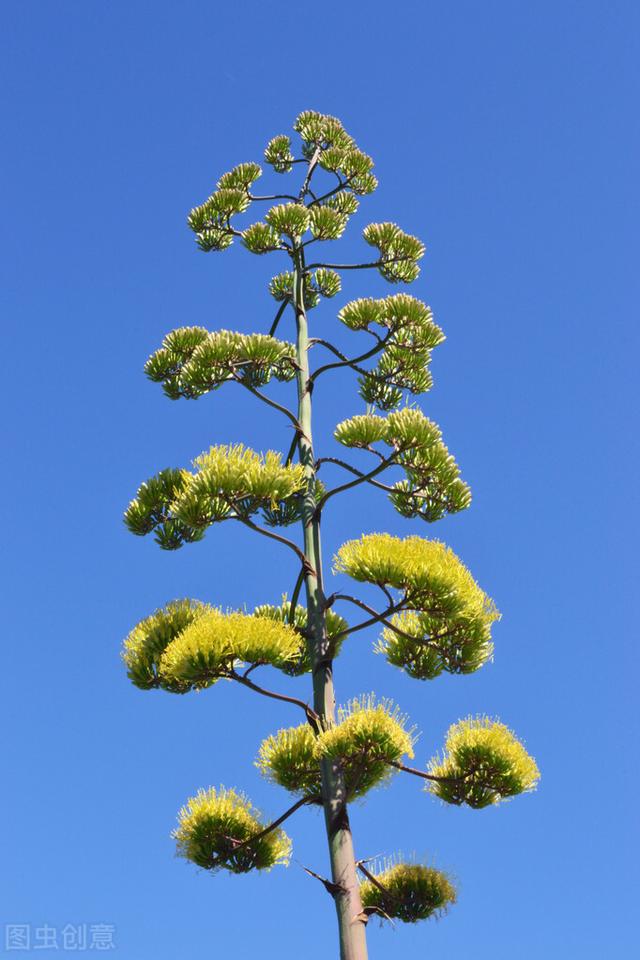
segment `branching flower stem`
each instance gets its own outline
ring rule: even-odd
[[[311,376],[311,381],[314,382],[323,373],[329,370],[345,367],[350,367],[358,372],[367,373],[368,371],[360,370],[358,365],[362,362],[374,356],[378,353],[382,351],[387,344],[391,334],[389,333],[385,338],[381,339],[375,344],[373,348],[354,358],[350,359],[343,354],[326,341],[319,339],[314,339],[313,343],[321,345],[332,351],[340,360],[332,363],[326,364],[318,368]]]
[[[367,263],[353,264],[342,264],[314,263],[305,267],[305,272],[320,268],[330,269],[338,271],[345,270],[351,270],[379,268],[390,264],[409,261],[413,262],[411,257],[404,256],[402,257],[389,258]]]
[[[286,297],[278,310],[269,330],[269,336],[274,336],[280,321],[287,307],[291,302],[290,298]]]
[[[296,429],[288,452],[285,461],[285,465],[291,464],[294,456],[297,449],[300,435],[300,431]]]
[[[318,467],[323,463],[331,463],[340,467],[359,477],[364,481],[369,482],[373,486],[388,493],[396,493],[396,488],[372,478],[370,474],[366,474],[339,458],[333,457],[323,457],[317,461],[316,466]],[[405,449],[396,449],[392,458],[385,458],[381,452],[370,446],[363,448],[378,457],[380,461],[385,463],[388,466],[405,466],[401,462],[397,460],[397,456],[405,452]],[[425,488],[424,486],[411,491],[411,496],[421,499],[430,499],[433,495],[422,492]],[[425,471],[424,477],[429,478],[436,471]]]
[[[204,688],[222,679],[294,708],[303,727],[264,742],[259,764],[262,771],[300,797],[270,824],[253,816],[248,798],[228,790],[201,792],[179,813],[178,851],[199,865],[239,872],[267,868],[288,858],[289,842],[277,829],[306,804],[323,808],[330,865],[327,879],[304,867],[332,895],[337,917],[341,960],[367,960],[366,923],[373,914],[412,922],[439,910],[422,907],[455,901],[455,892],[444,876],[428,900],[422,872],[398,874],[398,889],[366,860],[356,860],[347,803],[398,770],[431,783],[430,791],[455,804],[487,805],[475,788],[494,790],[496,800],[532,788],[538,776],[534,760],[516,753],[506,726],[486,720],[492,740],[485,741],[485,718],[469,718],[448,732],[444,759],[430,762],[423,771],[399,761],[412,758],[412,733],[386,703],[377,723],[367,717],[379,711],[372,699],[360,702],[365,718],[336,711],[333,661],[343,639],[375,625],[383,628],[376,650],[413,677],[472,671],[491,653],[489,626],[499,614],[455,555],[438,542],[405,550],[395,536],[377,535],[343,545],[335,568],[382,591],[369,603],[347,593],[324,594],[321,525],[325,505],[338,494],[366,484],[385,492],[400,515],[431,520],[466,507],[470,495],[435,426],[418,410],[397,408],[430,387],[430,349],[444,339],[426,304],[406,294],[351,302],[337,317],[352,331],[369,335],[348,354],[328,340],[311,336],[307,310],[341,290],[343,271],[375,270],[388,283],[409,283],[418,276],[424,244],[392,223],[371,223],[362,234],[375,261],[354,263],[306,262],[324,254],[309,246],[340,237],[362,196],[376,187],[369,157],[361,153],[337,119],[306,110],[295,123],[305,156],[293,158],[289,136],[275,137],[264,156],[275,172],[301,171],[289,194],[254,195],[250,189],[261,172],[260,164],[240,164],[219,180],[219,190],[190,213],[189,222],[202,251],[222,250],[236,238],[253,254],[284,253],[285,270],[268,284],[275,303],[262,322],[269,336],[222,333],[218,341],[200,327],[180,328],[167,337],[144,369],[172,397],[195,398],[233,380],[278,414],[288,453],[261,455],[243,446],[214,447],[193,462],[193,471],[167,469],[143,484],[124,515],[128,528],[139,536],[154,531],[163,550],[199,540],[209,526],[230,518],[295,554],[295,567],[288,565],[292,594],[277,607],[262,607],[218,625],[218,611],[195,600],[175,601],[138,624],[125,642],[125,660],[135,686],[181,691]],[[335,440],[373,455],[372,461],[352,453],[356,466],[336,456],[314,456],[313,403],[316,382],[328,371],[347,370],[357,375],[368,414],[348,419],[335,430]],[[310,674],[312,687],[295,696],[262,686],[264,665],[292,675]],[[260,223],[239,231],[230,221],[253,201],[277,202]],[[272,399],[267,385],[273,379],[295,383],[297,404]],[[478,744],[477,759],[457,761],[452,738],[458,728],[463,743]],[[347,472],[328,477],[338,485],[328,489],[318,478],[323,463]],[[359,874],[379,891],[363,910]],[[353,626],[332,611],[338,602],[352,604]],[[296,343],[271,339],[292,323]],[[513,766],[513,774],[493,762],[494,744],[498,758]]]
[[[356,175],[354,174],[343,180],[338,176],[338,185],[334,188],[318,198],[314,198],[313,202],[309,204],[309,208],[325,201],[346,188]]]
[[[230,858],[236,855],[241,850],[248,847],[252,844],[266,836],[277,828],[288,819],[303,806],[312,803],[316,803],[318,798],[311,796],[303,796],[279,817],[262,830],[241,842],[233,841],[234,845],[232,849],[227,856],[217,857],[211,864],[212,868],[223,863]]]
[[[338,601],[350,602],[371,615],[368,619],[339,633],[333,637],[333,642],[339,641],[352,634],[375,624],[380,623],[402,636],[411,639],[415,639],[394,625],[388,618],[394,614],[407,608],[407,602],[404,597],[399,601],[390,605],[385,611],[378,612],[363,601],[349,595],[341,594],[333,594],[327,601],[329,606]]]
[[[305,580],[306,572],[305,567],[302,566],[294,587],[290,603],[288,618],[288,622],[293,625],[295,622],[295,617],[299,596]]]
[[[399,762],[388,760],[387,763],[391,766],[405,772],[429,781],[438,782],[461,782],[468,778],[469,774],[464,777],[444,777],[430,774],[424,771],[403,764]]]
[[[272,201],[281,199],[296,202],[297,198],[295,196],[288,194],[279,194],[259,196],[253,195],[247,191],[247,195],[251,201]]]
[[[339,458],[328,456],[317,459],[319,460],[315,463],[317,467],[324,463],[331,463],[340,467],[359,477],[363,478],[367,475],[354,466]],[[367,452],[370,452],[378,456],[381,461],[387,462],[388,458],[372,447],[367,447]],[[396,465],[395,460],[395,451],[394,454],[394,462],[389,464],[389,466]]]
[[[394,605],[394,601],[392,596],[390,592],[387,588],[383,583],[378,583],[377,585],[381,590],[385,596],[390,607]]]
[[[357,861],[357,867],[359,871],[388,899],[393,902],[399,902],[397,897],[391,894],[368,869],[364,866],[364,861]]]
[[[338,463],[356,475],[356,479],[345,483],[326,492],[318,502],[316,510],[319,515],[328,500],[337,494],[357,486],[363,483],[372,481],[378,475],[395,463],[395,454],[383,460],[371,471],[365,474],[341,461],[330,458],[323,458],[323,462],[334,462]]]
[[[306,703],[298,698],[293,697],[266,689],[248,678],[246,673],[242,675],[233,669],[230,669],[227,674],[228,679],[235,681],[264,696],[295,705],[302,709],[313,728],[317,730],[319,725],[319,718],[316,712]]]
[[[302,203],[309,189],[310,182],[319,160],[321,152],[321,148],[317,146],[309,162],[307,172],[298,197],[297,202]]]
[[[395,488],[376,480],[339,458],[333,457],[323,457],[318,460],[316,465],[319,466],[324,463],[331,463],[340,467],[361,478],[363,482],[367,482],[378,489],[391,493],[395,492]],[[367,448],[368,452],[375,454],[387,466],[401,466],[394,458],[391,461],[378,451],[373,448]],[[421,495],[416,491],[412,494],[426,499],[426,495]]]
[[[328,607],[333,605],[333,603],[340,600],[349,602],[370,614],[370,618],[334,636],[334,642],[379,622],[399,636],[416,643],[420,643],[424,646],[439,650],[438,645],[432,641],[417,637],[403,630],[387,618],[405,609],[413,609],[413,605],[405,596],[395,603],[383,586],[379,584],[389,599],[389,606],[385,611],[379,612],[360,599],[349,595],[335,593],[328,598],[327,603]],[[436,636],[438,640],[443,639],[447,634],[443,633]]]
[[[319,466],[323,463],[332,463],[362,478],[364,483],[366,475],[353,466],[338,458],[332,457],[323,457],[318,460],[316,465]],[[372,447],[366,447],[367,451],[377,456],[381,462],[388,463],[389,466],[404,466],[395,457],[399,454],[404,452],[404,450],[396,450],[394,457],[391,463],[377,450]],[[411,490],[411,497],[418,500],[434,500],[436,499],[432,493],[424,492],[426,488],[424,484]],[[396,488],[390,485],[381,482],[368,476],[367,482],[376,488],[390,494],[398,492]],[[426,481],[436,471],[425,471],[423,476]],[[443,502],[439,497],[437,502]]]
[[[250,385],[240,377],[233,375],[233,379],[240,384],[253,395],[264,403],[281,413],[289,419],[298,432],[301,428],[296,417],[292,412],[282,405],[268,397],[255,388]]]
[[[275,532],[266,530],[253,522],[249,518],[238,515],[233,515],[228,519],[236,519],[254,531],[264,536],[272,539],[286,546],[293,551],[300,560],[303,565],[307,563],[305,553],[292,541]]]

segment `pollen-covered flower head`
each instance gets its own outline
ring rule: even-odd
[[[496,720],[483,716],[466,718],[451,726],[446,737],[443,758],[435,757],[429,765],[429,773],[439,779],[431,782],[427,788],[432,793],[449,803],[466,804],[476,809],[488,806],[521,793],[535,789],[540,777],[536,762],[508,727]]]
[[[238,612],[225,613],[219,610],[209,610],[190,624],[167,646],[160,660],[159,673],[163,681],[179,683],[188,688],[201,688],[209,686],[218,679],[225,676],[237,661],[252,664],[267,664],[281,668],[290,662],[295,662],[299,656],[300,637],[290,625],[269,618]]]
[[[176,841],[178,854],[205,869],[214,870],[223,868],[235,873],[246,873],[253,869],[269,869],[277,864],[288,865],[292,843],[282,830],[277,829],[259,837],[266,825],[260,819],[259,814],[244,795],[232,789],[210,787],[206,790],[201,790],[180,809],[177,826],[172,835]]]
[[[448,907],[456,902],[456,891],[449,878],[444,872],[422,864],[401,862],[391,862],[374,871],[368,870],[371,876],[361,881],[360,890],[363,907],[387,919],[396,919],[409,924],[444,914]]]

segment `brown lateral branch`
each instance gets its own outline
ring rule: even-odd
[[[309,868],[303,866],[303,868],[307,874],[316,879],[322,884],[330,895],[335,898],[338,894],[345,895],[347,892],[343,886],[327,879],[321,876]]]
[[[289,808],[278,818],[262,830],[243,841],[238,841],[231,837],[225,838],[233,844],[233,848],[228,855],[219,857],[214,860],[211,865],[212,868],[223,863],[231,857],[236,855],[239,851],[247,847],[271,833],[303,806],[310,803],[315,802],[317,798],[310,796],[304,796]]]
[[[341,461],[331,458],[324,458],[325,461],[335,462],[344,467],[352,473],[356,475],[355,479],[338,486],[328,491],[322,496],[317,505],[316,510],[317,516],[321,512],[328,500],[337,494],[369,481],[382,472],[390,466],[394,465],[395,459],[395,453],[392,456],[383,460],[372,470],[365,474]]]
[[[319,727],[319,718],[317,713],[306,703],[300,699],[266,689],[248,678],[247,674],[239,674],[233,668],[226,673],[227,678],[235,681],[264,696],[281,701],[293,704],[301,708],[305,713],[307,720],[314,730],[317,731]]]
[[[466,778],[456,777],[444,777],[430,774],[424,771],[393,761],[387,761],[387,763],[395,768],[426,780],[437,782],[458,782],[463,780]]]
[[[260,534],[276,541],[286,546],[294,552],[304,566],[308,565],[308,561],[304,553],[294,542],[283,536],[272,531],[267,530],[255,523],[247,517],[237,514],[228,518],[231,519],[236,519],[251,529]]]

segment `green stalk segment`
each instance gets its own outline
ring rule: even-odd
[[[315,493],[316,475],[312,433],[312,387],[310,381],[308,353],[309,345],[308,324],[303,295],[304,283],[304,253],[299,247],[294,253],[294,305],[296,316],[296,347],[298,398],[298,420],[302,431],[298,445],[300,461],[308,481],[303,514],[304,550],[308,565],[305,579],[308,616],[308,640],[313,668],[313,707],[325,728],[335,724],[335,699],[332,663],[325,625],[320,520],[316,510],[317,503]],[[336,890],[334,897],[338,918],[341,960],[367,960],[366,927],[364,923],[351,829],[349,821],[344,781],[339,763],[325,759],[321,765],[323,799],[332,877]]]

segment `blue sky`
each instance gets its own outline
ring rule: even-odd
[[[477,960],[626,956],[638,934],[633,927],[637,790],[636,615],[630,589],[638,567],[634,507],[638,454],[632,417],[637,364],[638,78],[638,6],[629,2],[341,3],[331,0],[311,8],[282,3],[4,2],[0,42],[3,149],[1,257],[4,334],[4,584],[2,925],[112,924],[122,960],[226,956],[335,956],[333,905],[300,865],[327,871],[322,820],[305,810],[289,825],[295,846],[292,867],[256,877],[209,876],[176,859],[169,835],[179,806],[201,786],[222,783],[244,789],[269,816],[287,807],[287,796],[261,781],[252,763],[262,737],[298,717],[226,685],[183,698],[133,689],[118,660],[121,639],[138,619],[173,597],[188,596],[235,607],[276,600],[293,582],[289,558],[231,525],[214,528],[202,544],[169,554],[126,533],[120,515],[139,482],[166,465],[183,465],[211,443],[243,441],[259,449],[288,446],[288,430],[231,387],[194,403],[170,403],[142,374],[141,365],[169,329],[187,324],[265,331],[274,310],[264,284],[282,265],[234,248],[221,256],[198,253],[185,226],[186,211],[209,194],[218,176],[238,161],[260,159],[265,143],[308,107],[338,115],[375,162],[380,186],[354,219],[340,256],[359,257],[366,222],[392,219],[427,243],[422,275],[410,291],[430,303],[448,338],[433,356],[434,390],[421,399],[424,411],[439,423],[475,494],[472,509],[429,528],[401,519],[375,493],[336,500],[323,525],[327,558],[346,539],[375,529],[440,537],[461,556],[504,614],[495,631],[496,661],[470,677],[414,682],[371,653],[374,634],[353,636],[336,667],[339,700],[373,689],[396,700],[422,731],[416,761],[426,763],[455,719],[478,711],[500,717],[522,736],[543,770],[539,792],[480,813],[441,806],[406,776],[352,809],[358,855],[412,851],[454,874],[460,903],[441,922],[394,929],[370,925],[370,956],[452,956]],[[348,377],[316,391],[318,452],[331,452],[334,423],[363,408]],[[379,277],[350,275],[341,299],[392,292]],[[335,334],[335,300],[312,315],[315,330]]]

